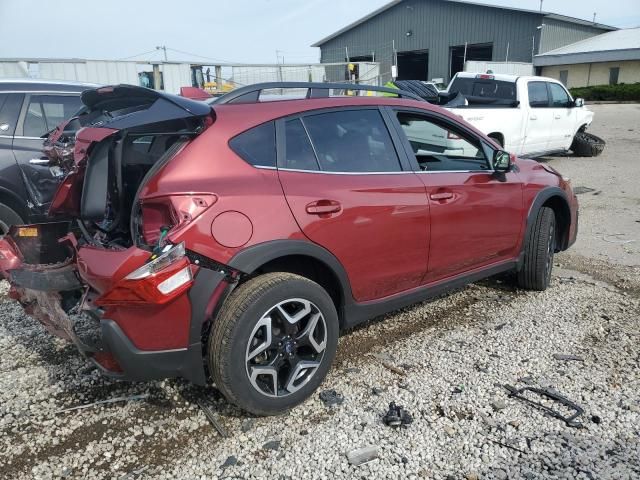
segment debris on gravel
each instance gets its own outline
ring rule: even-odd
[[[342,394],[336,392],[336,390],[331,389],[329,390],[322,391],[319,395],[320,400],[328,407],[332,407],[340,405],[344,402],[344,398]]]
[[[387,412],[382,419],[385,425],[392,427],[406,427],[413,422],[413,418],[411,414],[405,410],[403,406],[395,404],[397,403],[391,401]]]
[[[374,446],[368,446],[349,451],[346,455],[348,460],[350,464],[355,466],[359,466],[372,461],[378,458],[378,448]]]

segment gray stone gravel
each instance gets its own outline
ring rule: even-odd
[[[348,333],[341,340],[337,362],[323,386],[345,395],[343,404],[329,408],[316,395],[290,413],[277,418],[250,418],[222,400],[214,389],[201,389],[176,380],[138,384],[117,383],[101,377],[68,344],[53,338],[0,292],[0,471],[5,478],[223,478],[474,478],[637,478],[640,473],[639,323],[640,303],[638,295],[576,273],[560,270],[550,289],[543,293],[523,292],[491,280],[440,299],[411,308]],[[523,378],[537,386],[552,387],[585,408],[584,429],[575,429],[509,397],[503,385],[524,386]],[[404,429],[389,429],[381,420],[391,400],[401,404],[415,417],[413,423]],[[56,415],[55,411],[104,399],[148,393],[147,399],[103,405]],[[222,440],[195,403],[205,397],[231,437]],[[350,465],[346,453],[370,445],[376,445],[378,458],[361,466]],[[584,361],[557,361],[555,353],[580,356]],[[406,372],[403,376],[383,366],[390,363]],[[599,425],[591,421],[593,414],[601,418]]]

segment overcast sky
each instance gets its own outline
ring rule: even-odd
[[[135,58],[143,59],[160,58],[159,53],[153,52],[158,45],[165,45],[173,50],[168,51],[169,60],[194,59],[194,54],[217,61],[274,63],[277,55],[288,63],[313,62],[319,59],[318,50],[308,46],[385,4],[387,0],[235,0],[230,1],[182,0],[0,0],[0,57],[34,57],[120,59],[151,51]],[[640,0],[544,0],[544,10],[591,20],[595,11],[599,22],[620,27],[640,26]],[[539,9],[539,0],[485,0],[489,4]]]

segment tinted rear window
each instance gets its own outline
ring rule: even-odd
[[[401,170],[398,157],[387,129],[381,115],[378,110],[361,109],[304,116],[303,121],[311,139],[321,170],[332,172],[388,172]]]
[[[253,128],[233,138],[229,143],[232,150],[251,165],[255,166],[276,167],[276,145],[275,126],[273,122],[269,122]]]
[[[453,82],[449,90],[452,92],[462,93],[463,95],[470,96],[510,100],[517,100],[516,83],[510,82],[487,79],[465,78],[458,77]]]

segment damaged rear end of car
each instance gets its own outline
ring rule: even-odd
[[[27,313],[40,321],[49,332],[72,342],[107,375],[128,380],[145,380],[181,376],[197,384],[206,384],[202,352],[202,322],[217,291],[223,292],[232,280],[233,271],[205,268],[187,250],[183,242],[171,243],[170,235],[208,209],[216,200],[215,195],[154,190],[149,184],[167,164],[176,159],[190,142],[215,122],[215,114],[209,105],[139,87],[121,85],[86,91],[81,97],[86,107],[79,116],[60,126],[51,134],[44,147],[44,153],[64,171],[65,177],[51,203],[49,223],[14,227],[0,242],[0,272],[11,284],[10,296],[20,302]]]

